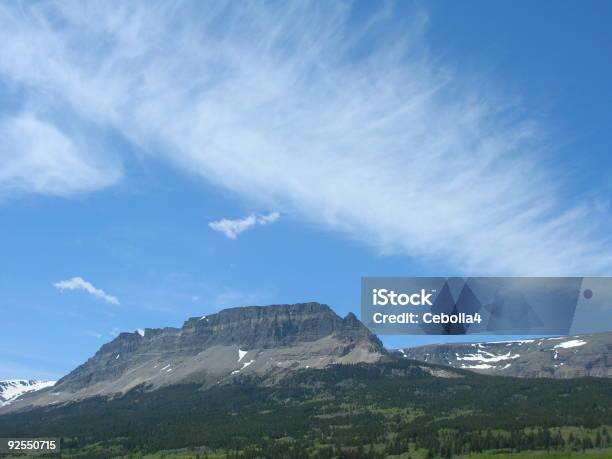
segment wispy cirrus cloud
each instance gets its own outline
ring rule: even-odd
[[[214,230],[222,233],[230,239],[236,239],[241,233],[258,225],[266,225],[275,222],[281,216],[277,211],[266,215],[257,215],[253,214],[241,219],[222,219],[215,221],[209,223],[209,227]]]
[[[503,92],[483,89],[489,85],[469,79],[429,52],[425,36],[428,18],[423,10],[415,9],[409,20],[397,21],[392,7],[385,6],[363,20],[355,19],[350,3],[331,2],[278,4],[258,2],[115,3],[4,3],[0,8],[0,76],[4,84],[17,88],[31,103],[24,109],[44,114],[57,129],[65,118],[103,132],[114,131],[147,155],[159,157],[191,174],[268,207],[287,209],[297,217],[344,233],[385,252],[441,261],[463,272],[501,274],[600,274],[612,271],[612,243],[608,234],[609,210],[585,201],[570,205],[570,194],[562,180],[563,165],[551,165],[545,130],[526,115],[528,109]],[[226,234],[236,237],[248,222],[228,227]],[[52,115],[61,107],[61,119]]]
[[[58,282],[52,285],[61,291],[68,290],[82,290],[92,295],[109,303],[120,305],[118,298],[108,294],[101,289],[95,287],[89,282],[82,278],[77,276],[70,279]]]
[[[122,175],[120,168],[108,161],[101,161],[95,155],[87,153],[83,144],[63,132],[56,126],[33,113],[19,113],[21,114],[0,116],[0,196],[15,192],[29,192],[38,194],[63,196],[92,191],[113,185],[118,182]]]

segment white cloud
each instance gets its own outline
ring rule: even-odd
[[[93,155],[85,153],[82,148],[70,137],[51,124],[32,114],[22,114],[0,118],[0,195],[18,191],[24,191],[47,195],[67,195],[91,191],[111,185],[117,182],[121,176],[121,171],[107,162],[99,162]]]
[[[470,80],[429,52],[424,33],[428,18],[418,9],[406,23],[396,23],[394,12],[386,8],[358,23],[345,2],[296,2],[275,10],[273,3],[212,2],[181,5],[137,3],[8,3],[0,5],[0,80],[20,90],[39,111],[61,106],[63,117],[99,130],[116,132],[144,153],[159,157],[187,172],[267,207],[286,209],[296,216],[342,232],[386,252],[442,261],[459,271],[477,274],[609,274],[612,269],[612,245],[608,233],[609,211],[584,202],[577,205],[561,179],[564,167],[551,160],[543,129],[525,116],[526,109],[505,91],[492,91],[487,81]],[[231,238],[254,225],[252,217],[218,227]]]
[[[276,221],[280,218],[280,214],[278,212],[274,212],[267,215],[259,216],[257,218],[257,223],[261,225],[265,225]]]
[[[95,287],[89,282],[80,277],[73,277],[73,278],[55,283],[54,286],[61,291],[66,290],[81,290],[85,291],[90,294],[107,302],[114,304],[119,304],[119,300],[114,296],[109,295],[102,290]]]
[[[209,223],[209,227],[216,231],[223,233],[227,237],[231,239],[236,239],[239,234],[257,225],[264,225],[275,222],[280,216],[279,212],[274,212],[267,215],[259,216],[252,214],[242,219],[236,219],[232,220],[228,219],[223,219]]]

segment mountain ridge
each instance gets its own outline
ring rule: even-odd
[[[490,375],[521,377],[573,378],[586,376],[603,377],[612,377],[612,332],[598,333],[508,341],[472,343],[449,343],[428,345],[390,351],[395,356],[429,363],[446,365],[453,368],[464,369]]]
[[[265,384],[273,384],[299,369],[321,369],[336,364],[375,363],[386,357],[413,360],[446,366],[449,370],[426,368],[431,375],[442,377],[455,377],[454,370],[467,370],[492,375],[531,377],[571,378],[583,376],[612,376],[612,333],[501,342],[442,344],[387,351],[379,339],[365,327],[352,312],[341,318],[326,304],[310,302],[280,305],[235,307],[212,314],[187,318],[181,327],[148,328],[131,332],[123,332],[111,341],[102,345],[92,357],[56,382],[53,387],[45,387],[13,397],[11,404],[0,404],[0,413],[28,407],[62,404],[96,396],[112,397],[123,394],[138,386],[150,390],[181,383],[196,383],[205,388],[230,382],[237,378],[255,376]]]
[[[187,319],[181,328],[168,327],[120,333],[115,339],[101,346],[94,356],[59,380],[52,389],[21,398],[19,404],[11,409],[34,405],[45,405],[69,402],[99,395],[108,396],[123,394],[137,386],[153,389],[186,381],[199,383],[206,387],[227,382],[243,375],[258,375],[271,384],[291,372],[304,368],[323,368],[334,363],[374,363],[387,354],[382,342],[363,325],[352,312],[342,319],[326,304],[312,302],[287,305],[254,306],[225,309],[215,314]]]

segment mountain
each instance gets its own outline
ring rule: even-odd
[[[7,405],[14,401],[24,394],[38,391],[52,386],[57,382],[53,381],[31,380],[5,380],[0,382],[0,407]]]
[[[605,334],[513,342],[452,346],[462,351],[441,351],[439,346],[391,352],[351,313],[342,319],[322,303],[233,308],[211,315],[188,319],[180,328],[149,329],[121,334],[53,386],[25,394],[0,409],[0,432],[7,437],[60,437],[63,457],[151,457],[186,458],[219,457],[321,458],[448,457],[475,452],[517,452],[553,450],[558,458],[572,451],[599,450],[604,458],[612,455],[612,442],[608,429],[612,422],[612,379],[599,378],[551,379],[528,379],[483,375],[468,370],[486,371],[499,366],[499,373],[519,363],[523,369],[541,364],[547,354],[560,367],[575,368],[590,358],[589,372],[606,373],[610,334]],[[445,356],[454,357],[458,368],[449,367]],[[446,365],[432,364],[433,359],[443,360]]]
[[[129,333],[122,333],[114,340],[102,346],[94,356],[57,382],[54,387],[22,399],[14,409],[32,405],[47,405],[79,400],[94,396],[123,394],[135,387],[143,385],[149,390],[180,383],[195,382],[207,387],[251,375],[262,376],[269,385],[290,372],[305,368],[322,368],[335,363],[377,362],[386,352],[382,344],[351,312],[344,318],[339,317],[329,306],[317,303],[230,308],[212,315],[190,318],[179,328],[147,329]]]
[[[605,377],[612,377],[612,332],[606,332],[563,337],[545,338],[499,342],[448,344],[438,344],[398,350],[391,352],[396,356],[430,363],[447,365],[456,368],[465,369],[486,374],[520,377],[573,378],[586,376]]]
[[[469,457],[506,457],[516,451],[520,457],[574,458],[586,450],[593,453],[592,458],[612,457],[612,444],[609,429],[612,424],[612,378],[581,378],[564,380],[496,377],[387,356],[372,364],[332,365],[320,369],[304,368],[290,373],[272,385],[265,383],[265,377],[254,374],[203,389],[201,384],[180,383],[149,390],[139,387],[116,397],[92,397],[71,403],[42,407],[0,415],[0,431],[4,437],[58,437],[62,439],[62,457],[80,458],[147,457],[182,459],[221,458],[278,458],[357,459],[457,457],[485,451],[490,454]]]

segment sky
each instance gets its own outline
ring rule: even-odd
[[[129,2],[0,2],[0,378],[61,378],[119,332],[148,327],[179,326],[189,317],[213,313],[225,307],[317,301],[328,304],[341,315],[359,311],[361,276],[612,275],[611,205],[612,181],[611,99],[612,4],[606,1],[470,2]],[[397,348],[445,338],[383,337],[384,343]]]

